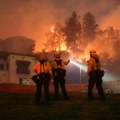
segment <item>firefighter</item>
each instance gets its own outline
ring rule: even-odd
[[[47,62],[47,58],[45,54],[46,53],[41,53],[40,56],[40,60],[37,61],[33,69],[33,71],[38,75],[33,76],[32,80],[33,78],[33,80],[36,84],[36,102],[38,106],[40,103],[42,88],[43,85],[44,87],[44,92],[46,104],[49,105],[49,83],[51,78],[52,70],[50,65],[48,61]]]
[[[66,65],[70,62],[69,60],[66,62],[61,59],[61,53],[59,52],[55,52],[54,55],[54,60],[52,66],[53,82],[54,86],[55,98],[57,100],[59,100],[59,86],[60,86],[63,96],[65,100],[68,100],[69,98],[67,94],[67,92],[65,86],[65,77],[66,73],[65,66]]]
[[[104,74],[104,70],[103,72],[100,68],[100,61],[99,57],[96,52],[95,50],[90,50],[89,54],[90,52],[90,58],[87,62],[88,64],[88,68],[86,74],[87,78],[89,75],[88,90],[88,99],[91,100],[93,99],[92,91],[94,86],[95,83],[96,85],[96,87],[98,91],[98,93],[102,100],[106,99],[105,98],[102,86],[102,78]]]

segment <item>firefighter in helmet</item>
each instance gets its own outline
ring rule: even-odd
[[[60,86],[63,96],[65,100],[68,100],[69,98],[67,94],[67,92],[65,86],[65,77],[66,73],[65,66],[66,65],[70,62],[70,60],[66,61],[63,61],[61,58],[61,53],[59,52],[55,52],[54,55],[54,60],[52,64],[52,68],[53,80],[54,87],[55,97],[56,100],[59,100],[59,86]]]
[[[101,70],[100,65],[100,60],[98,55],[95,50],[90,50],[89,54],[90,52],[90,59],[87,61],[88,67],[86,74],[87,78],[89,76],[88,91],[88,99],[92,100],[93,99],[92,90],[94,86],[95,83],[96,85],[96,87],[98,91],[98,93],[101,98],[101,99],[105,99],[105,98],[102,86],[102,78],[104,74],[104,71]]]
[[[33,76],[32,78],[33,80],[36,84],[36,102],[38,106],[41,98],[42,86],[44,86],[44,91],[46,104],[49,105],[49,84],[51,77],[52,71],[51,66],[48,61],[45,53],[41,53],[40,55],[40,59],[38,60],[34,66],[33,71],[38,75]]]

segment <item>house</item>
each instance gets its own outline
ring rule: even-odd
[[[33,71],[33,67],[35,63],[35,57],[32,55],[22,54],[12,53],[0,52],[0,83],[8,83],[23,84],[34,84],[32,80],[30,79],[33,74],[34,74]]]
[[[0,83],[8,83],[21,84],[34,85],[34,83],[31,79],[31,78],[34,74],[33,69],[33,67],[37,59],[39,59],[39,54],[41,53],[32,55],[25,54],[11,53],[4,52],[0,52]],[[82,72],[82,77],[83,81],[81,80],[80,79],[80,69],[73,64],[71,62],[70,64],[66,66],[67,73],[66,76],[66,83],[69,84],[79,84],[80,82],[84,82],[85,80],[83,78],[84,76]],[[49,52],[48,51],[47,55],[50,60],[52,59],[53,55]],[[65,59],[64,57],[63,59]]]

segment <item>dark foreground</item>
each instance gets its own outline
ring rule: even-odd
[[[87,98],[87,94],[85,93],[73,92],[69,92],[70,98],[72,98],[68,101],[63,100],[61,95],[61,100],[57,101],[54,100],[53,94],[51,94],[51,105],[47,106],[45,105],[44,100],[41,101],[41,105],[40,106],[36,106],[34,101],[35,95],[34,97],[34,93],[6,93],[0,92],[0,120],[119,120],[120,118],[120,94],[106,94],[107,99],[104,101],[99,100],[99,98],[97,94],[94,94],[95,98],[93,101],[88,101]]]

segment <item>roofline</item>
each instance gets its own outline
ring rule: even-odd
[[[34,54],[29,54],[17,53],[12,52],[0,51],[0,54],[8,56],[9,55],[13,54],[14,55],[18,55],[27,56],[34,57]]]

